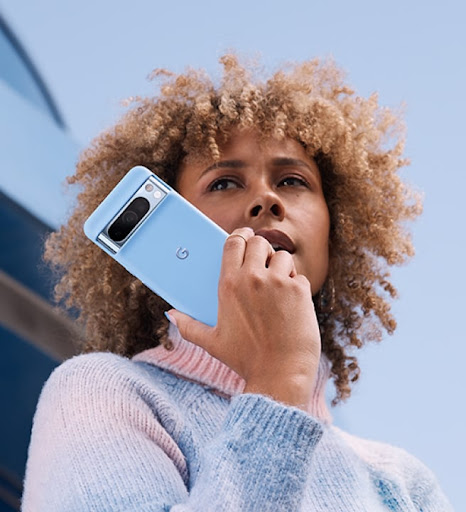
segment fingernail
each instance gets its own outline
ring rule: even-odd
[[[175,318],[166,311],[165,310],[164,314],[169,321],[170,322],[176,327],[177,327],[177,323]]]

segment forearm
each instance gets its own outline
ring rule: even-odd
[[[237,397],[233,400],[223,428],[207,448],[203,456],[201,470],[186,505],[173,508],[177,511],[186,510],[277,511],[298,510],[303,497],[303,492],[311,469],[313,452],[322,435],[322,427],[316,420],[300,410],[282,405],[262,396],[246,394]]]

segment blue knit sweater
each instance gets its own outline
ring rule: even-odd
[[[281,404],[264,396],[240,393],[243,382],[239,377],[200,349],[181,339],[170,353],[159,346],[130,360],[110,353],[95,353],[72,358],[55,370],[43,389],[35,416],[27,466],[22,510],[26,512],[131,511],[145,512],[242,511],[376,512],[380,511],[447,512],[452,510],[431,471],[404,450],[385,444],[357,438],[332,425],[323,397],[323,389],[328,373],[321,364],[316,387],[317,393],[307,412]]]

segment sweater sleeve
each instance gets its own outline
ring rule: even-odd
[[[110,354],[93,354],[74,358],[58,368],[44,386],[34,420],[27,465],[22,508],[23,512],[88,511],[171,511],[175,512],[216,511],[299,510],[314,449],[322,435],[322,426],[314,419],[300,410],[282,405],[259,395],[241,395],[232,400],[224,423],[217,436],[205,447],[199,472],[193,483],[188,481],[187,464],[175,438],[184,421],[172,411],[170,436],[160,420],[159,412],[170,408],[162,397],[148,400],[131,378],[114,368],[131,362]]]

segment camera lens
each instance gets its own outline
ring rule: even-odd
[[[148,211],[150,206],[148,200],[142,197],[138,197],[132,201],[116,220],[108,229],[108,234],[111,239],[116,242],[120,242],[126,238]]]
[[[138,214],[133,211],[125,211],[123,215],[122,216],[122,221],[125,225],[126,224],[134,226],[138,221]]]

